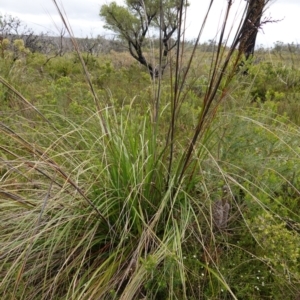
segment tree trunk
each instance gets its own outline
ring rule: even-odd
[[[260,27],[261,23],[261,19],[263,14],[263,11],[267,1],[265,0],[246,0],[249,2],[247,12],[246,18],[246,22],[244,23],[244,27],[242,31],[241,36],[239,47],[239,52],[244,54],[246,60],[254,54],[255,45],[258,31]]]

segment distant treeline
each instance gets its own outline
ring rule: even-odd
[[[62,29],[60,35],[54,36],[48,33],[41,33],[37,35],[36,33],[16,17],[4,15],[0,15],[0,47],[3,39],[9,39],[11,46],[15,40],[20,39],[24,40],[24,46],[33,53],[38,52],[48,55],[51,54],[62,56],[66,53],[72,52],[74,50],[72,42],[70,37],[67,37],[66,30]],[[128,51],[127,45],[120,38],[108,38],[100,35],[96,37],[76,38],[80,51],[87,53],[93,56],[97,56],[104,53],[108,53],[111,51],[119,52]],[[263,44],[256,47],[257,51],[270,51],[281,54],[281,52],[300,53],[300,43],[284,43],[280,41],[275,42],[273,47],[267,49]],[[216,46],[216,40],[209,40],[199,44],[198,49],[203,52],[213,52]],[[159,49],[159,39],[153,37],[147,39],[149,49],[154,48]],[[185,41],[185,49],[191,48],[195,45],[196,39],[193,40]]]

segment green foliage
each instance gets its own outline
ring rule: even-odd
[[[106,23],[105,28],[109,29],[115,32],[120,32],[121,37],[125,38],[128,36],[132,38],[136,32],[139,32],[141,28],[141,25],[138,18],[130,13],[126,8],[120,6],[115,2],[113,2],[108,5],[103,5],[101,9],[100,16],[104,18]]]
[[[299,267],[300,247],[300,237],[292,231],[287,230],[285,222],[281,221],[276,223],[273,217],[269,214],[266,213],[254,219],[251,225],[255,236],[261,245],[261,247],[258,251],[261,258],[267,260],[268,265],[272,266],[274,272],[278,274],[286,274],[286,277],[295,282],[299,281],[300,277]]]
[[[255,83],[252,89],[253,100],[257,100],[266,101],[270,100],[274,101],[287,100],[291,100],[295,93],[299,93],[299,87],[297,83],[298,79],[300,75],[299,70],[287,67],[281,63],[277,65],[268,62],[266,63],[262,63],[251,68],[251,73],[255,78]]]
[[[81,69],[78,61],[67,59],[64,57],[58,57],[57,59],[53,60],[52,60],[46,65],[46,69],[49,75],[54,79],[58,78],[61,76],[68,76],[73,75],[73,76],[81,73]]]
[[[178,0],[165,0],[161,3],[156,0],[149,0],[143,1],[143,4],[135,0],[126,0],[126,7],[119,5],[115,2],[111,2],[110,4],[106,4],[101,7],[100,16],[106,21],[106,28],[118,33],[127,41],[138,39],[144,34],[143,32],[147,27],[149,25],[158,27],[162,26],[158,23],[161,5],[163,7],[164,21],[168,25],[177,23],[177,10],[180,4]],[[152,19],[156,19],[154,23],[151,23]],[[139,37],[135,35],[139,33]],[[147,16],[148,20],[144,18]]]

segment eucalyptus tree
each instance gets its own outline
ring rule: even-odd
[[[124,6],[119,5],[115,2],[103,5],[100,11],[100,15],[105,22],[105,28],[114,32],[125,42],[132,57],[147,68],[152,79],[162,75],[168,63],[168,55],[172,48],[176,47],[178,37],[174,38],[181,22],[180,13],[188,3],[183,0],[126,0]],[[152,61],[146,57],[145,52],[147,44],[147,37],[151,30],[159,36],[160,52],[158,63]]]

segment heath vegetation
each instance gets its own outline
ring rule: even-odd
[[[0,63],[0,231],[0,298],[6,299],[298,299],[300,295],[300,110],[300,50],[298,45],[277,42],[272,49],[259,48],[254,56],[245,54],[247,36],[243,33],[247,20],[249,3],[237,22],[238,26],[228,39],[229,15],[234,13],[229,0],[216,39],[201,44],[201,32],[195,41],[184,41],[186,1],[168,1],[167,18],[162,15],[158,1],[143,1],[146,6],[139,6],[140,1],[127,1],[131,18],[126,18],[126,30],[132,32],[111,43],[105,39],[106,51],[99,46],[99,39],[66,39],[62,36],[56,39],[32,36],[31,44],[24,41],[24,36],[6,35],[9,30],[3,25],[16,20],[1,16]],[[151,38],[145,30],[150,15],[161,38]],[[106,19],[111,8],[120,16],[119,6],[113,4],[102,7],[101,13]],[[66,17],[58,7],[66,26],[65,33],[70,33]],[[136,14],[147,16],[140,27]],[[261,25],[265,21],[260,10],[256,16]],[[169,38],[164,45],[164,34]]]

